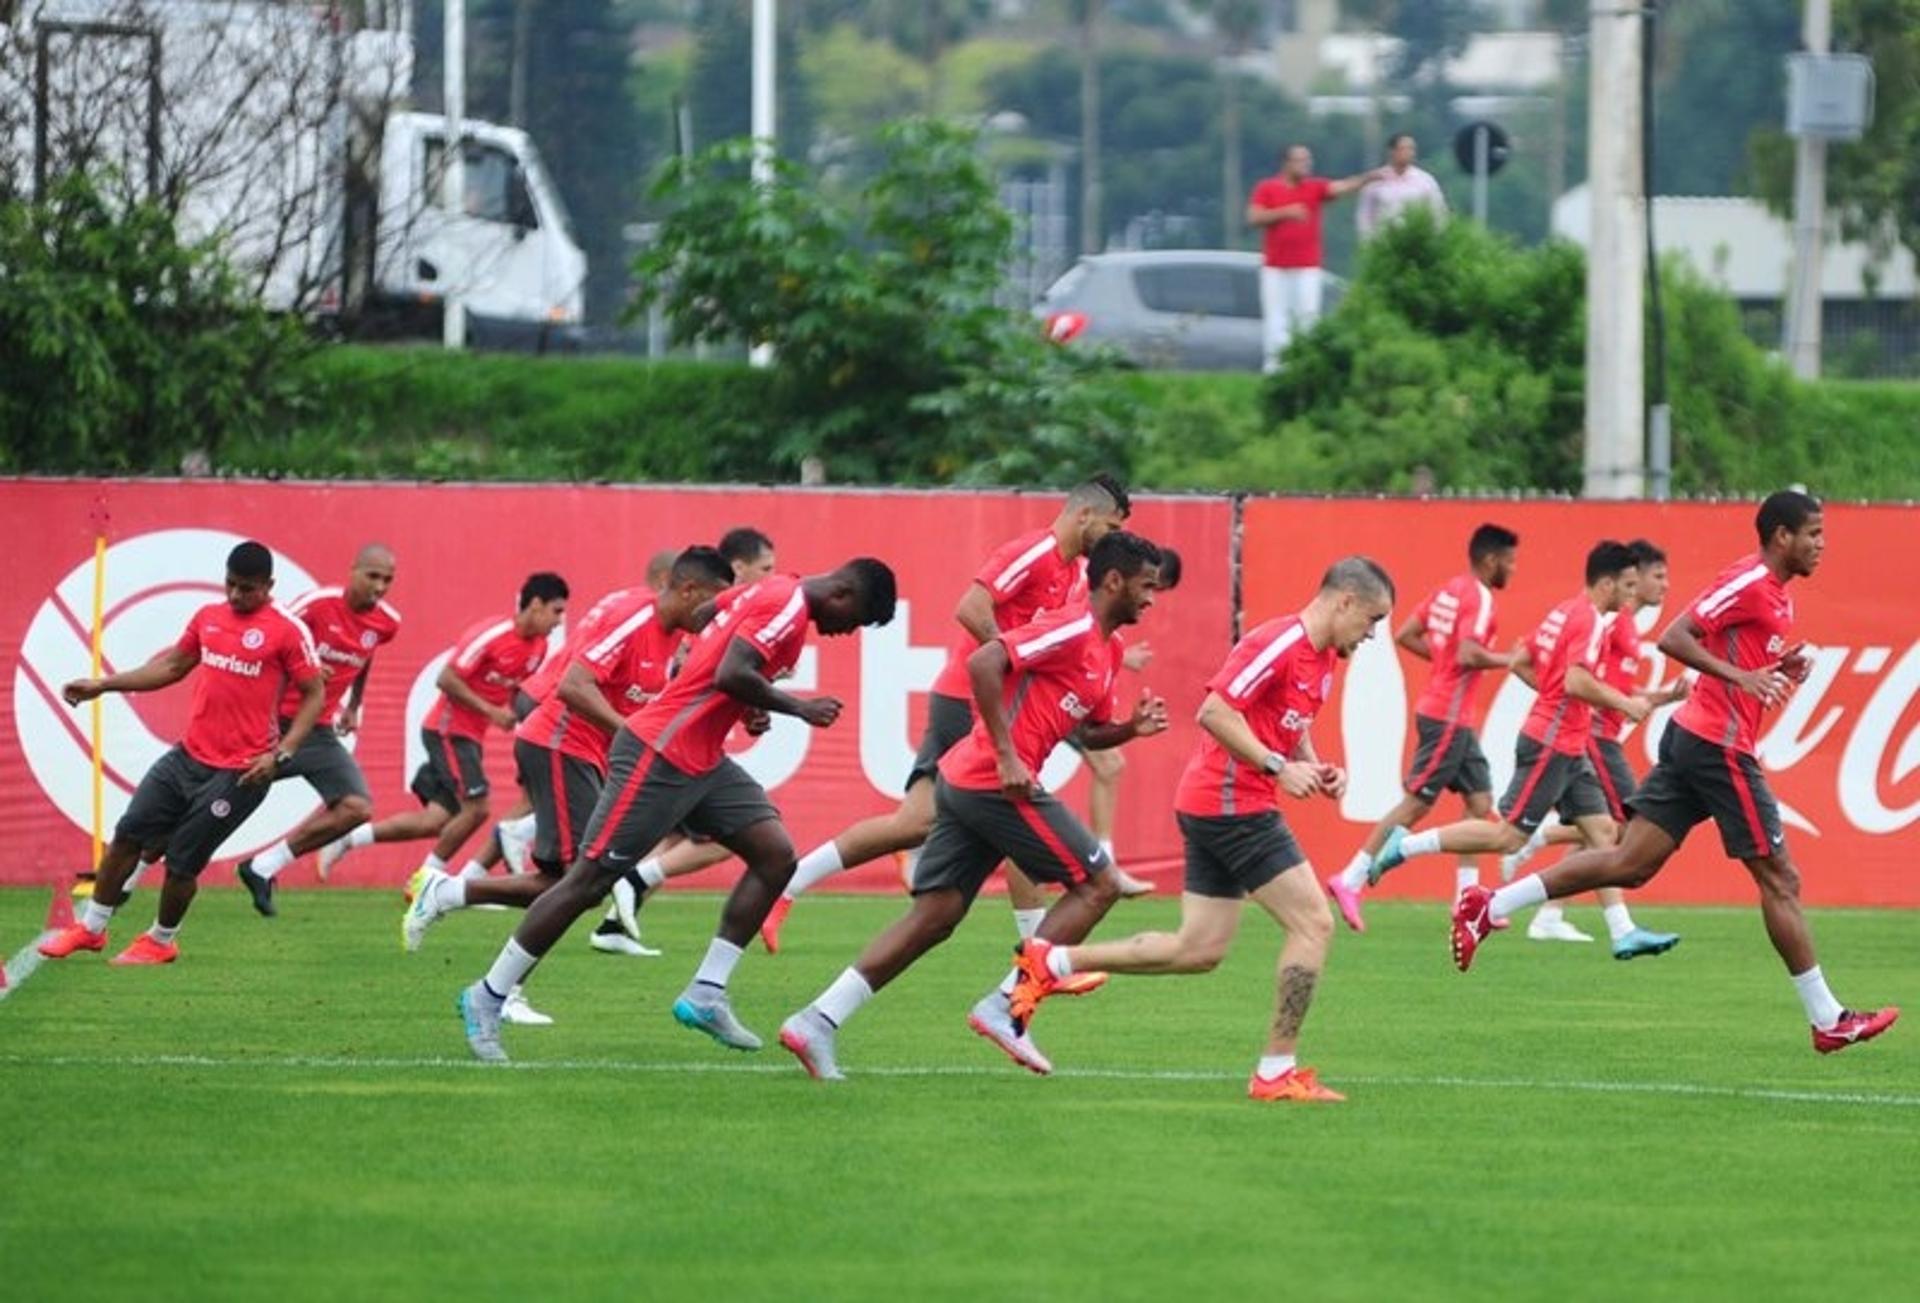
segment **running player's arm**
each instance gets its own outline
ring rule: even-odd
[[[594,673],[580,658],[576,657],[565,671],[557,689],[560,700],[583,718],[610,733],[618,733],[624,721],[623,717],[607,700]]]
[[[1772,705],[1784,699],[1790,689],[1789,679],[1776,667],[1764,666],[1751,670],[1744,670],[1712,654],[1701,640],[1710,631],[1701,624],[1694,611],[1688,610],[1675,618],[1661,635],[1657,648],[1666,655],[1703,674],[1718,678],[1734,687],[1757,697],[1765,704]]]
[[[356,676],[351,685],[335,724],[335,731],[342,736],[350,734],[357,729],[367,680],[371,669],[370,658]]]
[[[1604,683],[1584,665],[1575,662],[1567,668],[1565,684],[1568,695],[1586,703],[1620,712],[1636,722],[1641,722],[1649,712],[1650,704],[1646,697],[1622,693]]]
[[[501,728],[512,728],[515,722],[511,712],[480,697],[468,682],[456,669],[454,661],[450,660],[441,670],[436,679],[435,687],[453,701],[484,716]]]
[[[1076,728],[1076,738],[1086,750],[1111,749],[1132,740],[1165,731],[1169,724],[1165,700],[1143,689],[1133,715],[1124,721],[1107,719],[1089,720]]]
[[[815,727],[825,727],[838,718],[843,705],[833,697],[799,698],[777,689],[764,673],[765,659],[746,637],[736,635],[729,644],[715,673],[714,687],[752,709],[794,716]]]
[[[1539,687],[1536,669],[1532,664],[1530,647],[1524,642],[1517,646],[1506,664],[1512,674],[1530,689],[1537,692]]]
[[[984,644],[970,655],[966,663],[977,715],[993,746],[1002,789],[1012,799],[1022,799],[1031,792],[1037,781],[1018,754],[1012,742],[1010,726],[1004,707],[1006,678],[1013,668],[1013,659],[1004,641],[997,638]]]
[[[62,694],[69,705],[78,705],[107,693],[136,693],[152,691],[168,687],[186,677],[199,662],[198,650],[189,650],[177,645],[159,654],[137,669],[96,679],[83,679],[70,682],[63,687]]]
[[[1314,768],[1321,792],[1336,800],[1344,795],[1347,785],[1347,775],[1345,770],[1322,759],[1318,754],[1309,731],[1303,731],[1295,748],[1293,758]]]
[[[977,580],[970,584],[955,609],[954,618],[968,634],[983,646],[999,638],[1001,632],[994,618],[994,598],[985,585]]]
[[[1422,611],[1415,611],[1400,627],[1395,634],[1395,641],[1398,646],[1421,659],[1430,661],[1433,655],[1428,640]]]
[[[1210,691],[1196,715],[1196,722],[1233,756],[1249,766],[1274,775],[1282,788],[1291,796],[1304,797],[1320,789],[1320,779],[1315,763],[1280,755],[1261,742],[1243,713],[1218,693]]]
[[[1496,655],[1472,637],[1463,637],[1457,645],[1456,659],[1461,668],[1471,670],[1485,670],[1508,669],[1514,667],[1515,663],[1512,657]]]

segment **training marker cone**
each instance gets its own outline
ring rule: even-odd
[[[70,893],[57,884],[53,890],[45,926],[46,931],[57,931],[73,924],[75,920]]]

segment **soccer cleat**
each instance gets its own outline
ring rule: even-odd
[[[744,1051],[757,1051],[762,1048],[762,1040],[733,1015],[725,990],[714,989],[711,995],[697,990],[698,984],[687,989],[673,1004],[672,1013],[675,1020],[688,1029],[704,1033],[723,1046]]]
[[[523,988],[516,984],[509,992],[501,1007],[500,1018],[505,1023],[521,1026],[551,1026],[554,1021],[552,1017],[536,1010],[525,1000]]]
[[[1823,1029],[1816,1027],[1812,1029],[1813,1045],[1818,1053],[1829,1054],[1874,1038],[1890,1028],[1899,1017],[1901,1011],[1895,1006],[1889,1006],[1880,1010],[1861,1012],[1843,1010],[1839,1018],[1831,1028]]]
[[[316,859],[318,878],[323,882],[328,880],[334,867],[349,849],[346,836],[342,836],[319,848]]]
[[[1063,996],[1083,996],[1093,994],[1106,985],[1110,979],[1110,974],[1103,972],[1075,973],[1059,981],[1052,994]]]
[[[37,950],[42,957],[56,959],[67,957],[77,951],[103,951],[107,941],[107,932],[94,933],[77,923],[70,923],[39,943]]]
[[[509,1062],[500,1040],[501,1008],[484,988],[484,983],[477,982],[461,991],[456,1000],[456,1008],[461,1017],[467,1042],[474,1057],[484,1062]]]
[[[835,1041],[837,1028],[810,1007],[789,1017],[782,1025],[779,1035],[780,1044],[796,1057],[809,1076],[817,1080],[845,1080],[845,1074],[838,1068]]]
[[[996,990],[978,1001],[969,1014],[968,1025],[974,1032],[993,1043],[1016,1064],[1038,1075],[1049,1075],[1054,1067],[1029,1035],[1015,1029],[1005,997]]]
[[[794,903],[793,898],[782,895],[775,900],[759,930],[759,934],[765,948],[770,955],[778,953],[780,932],[786,918]]]
[[[1636,927],[1630,932],[1612,942],[1612,956],[1618,960],[1629,960],[1637,957],[1662,954],[1676,946],[1681,938],[1678,934],[1652,932],[1643,928]]]
[[[408,891],[410,902],[401,919],[402,947],[408,952],[418,951],[430,926],[446,912],[438,905],[440,883],[447,880],[447,875],[424,867],[415,872],[409,880]]]
[[[1326,1102],[1343,1102],[1347,1097],[1318,1082],[1314,1068],[1309,1067],[1298,1067],[1284,1071],[1274,1078],[1265,1078],[1256,1073],[1249,1079],[1248,1094],[1251,1099],[1263,1101]]]
[[[494,832],[503,856],[511,873],[517,876],[525,875],[531,870],[530,857],[532,839],[520,833],[520,820],[503,820],[495,823]]]
[[[1453,910],[1451,926],[1451,950],[1454,963],[1459,971],[1466,972],[1470,967],[1478,947],[1492,929],[1489,910],[1493,893],[1487,889],[1476,885],[1463,891]]]
[[[589,936],[590,946],[597,952],[635,957],[659,957],[663,952],[658,948],[648,946],[619,930],[617,923],[611,931],[596,931]]]
[[[138,966],[170,964],[178,958],[178,946],[172,942],[162,943],[144,931],[134,942],[109,962],[113,966]]]
[[[1405,862],[1402,846],[1407,836],[1406,828],[1396,826],[1389,831],[1380,851],[1370,859],[1367,875],[1367,883],[1369,887],[1377,885],[1386,872],[1398,867]]]
[[[1561,916],[1543,917],[1537,914],[1527,927],[1526,935],[1529,940],[1586,943],[1591,943],[1595,939]]]
[[[1364,933],[1366,929],[1361,913],[1361,893],[1347,886],[1337,873],[1325,882],[1325,891],[1334,902],[1341,916],[1351,930],[1357,933]]]
[[[249,892],[255,909],[262,917],[276,917],[277,907],[274,900],[275,884],[273,879],[264,877],[253,870],[251,857],[241,861],[236,869],[236,876]]]
[[[1019,941],[1014,948],[1016,980],[1008,999],[1010,1018],[1016,1034],[1024,1033],[1040,1003],[1057,989],[1060,981],[1049,968],[1049,959],[1054,947],[1050,941],[1036,937]]]
[[[1511,882],[1518,872],[1532,857],[1533,851],[1526,846],[1519,851],[1501,856],[1499,862],[1499,872],[1500,880],[1503,885]]]
[[[1155,889],[1154,884],[1131,875],[1116,864],[1112,867],[1115,884],[1120,896],[1129,899],[1151,894]]]
[[[610,893],[613,917],[625,934],[637,942],[642,936],[636,913],[644,898],[644,884],[638,884],[638,878],[630,870],[614,880]]]

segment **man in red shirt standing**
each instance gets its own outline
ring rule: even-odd
[[[1586,588],[1554,608],[1530,637],[1513,669],[1538,695],[1516,742],[1516,769],[1498,807],[1502,822],[1470,820],[1410,836],[1402,827],[1391,830],[1372,866],[1372,882],[1412,857],[1445,852],[1457,855],[1515,852],[1553,811],[1579,830],[1588,847],[1610,846],[1617,834],[1598,781],[1585,757],[1594,707],[1617,710],[1637,723],[1651,710],[1646,696],[1623,693],[1600,680],[1599,669],[1606,628],[1603,618],[1631,600],[1638,574],[1632,549],[1609,539],[1590,549],[1585,568]],[[1599,894],[1617,960],[1664,953],[1678,943],[1678,936],[1636,927],[1620,890],[1606,886]],[[1528,935],[1534,940],[1591,941],[1589,936],[1567,923],[1557,906],[1548,906],[1529,924]]]
[[[1895,1023],[1899,1008],[1857,1011],[1843,1007],[1828,989],[1799,900],[1799,874],[1785,843],[1780,813],[1755,754],[1763,710],[1782,702],[1812,669],[1802,644],[1790,643],[1794,606],[1786,586],[1793,578],[1810,576],[1820,563],[1825,543],[1822,504],[1805,493],[1788,490],[1767,497],[1755,519],[1761,549],[1730,566],[1668,626],[1658,642],[1661,652],[1699,672],[1701,678],[1660,739],[1659,761],[1627,805],[1633,816],[1619,844],[1575,853],[1554,867],[1491,892],[1479,888],[1463,896],[1453,912],[1452,943],[1455,965],[1465,972],[1494,921],[1526,906],[1603,887],[1638,887],[1653,879],[1696,824],[1713,819],[1728,857],[1740,860],[1758,885],[1767,932],[1803,1003],[1816,1052],[1831,1053],[1875,1037]]]
[[[727,899],[717,933],[690,985],[673,1004],[675,1020],[732,1048],[755,1051],[761,1043],[731,1012],[727,988],[737,962],[795,868],[793,845],[766,793],[723,748],[734,725],[769,712],[792,715],[819,729],[832,725],[841,715],[841,702],[831,697],[796,698],[773,685],[796,666],[812,627],[831,637],[891,621],[897,600],[893,571],[876,559],[858,558],[825,575],[769,577],[736,592],[700,634],[681,671],[660,694],[625,719],[610,747],[607,783],[581,837],[579,855],[561,881],[537,900],[485,976],[462,991],[457,1000],[470,1050],[484,1061],[506,1061],[499,1034],[504,1000],[578,918],[605,898],[614,882],[675,829],[713,838],[744,860],[747,868]],[[639,866],[645,888],[664,880],[656,859]]]
[[[1251,193],[1245,218],[1249,225],[1263,230],[1264,261],[1260,285],[1264,324],[1264,370],[1277,371],[1282,353],[1295,335],[1311,327],[1320,313],[1322,300],[1322,211],[1325,205],[1381,179],[1382,169],[1335,180],[1311,175],[1313,159],[1307,146],[1296,144],[1286,148],[1279,173],[1257,182]]]
[[[938,762],[935,823],[913,872],[913,905],[816,999],[783,1023],[780,1041],[816,1079],[840,1079],[835,1044],[838,1030],[876,992],[949,937],[996,866],[1009,859],[1035,881],[1059,884],[1066,890],[1041,921],[1038,933],[1060,943],[1080,941],[1120,897],[1109,856],[1059,799],[1040,788],[1036,777],[1053,748],[1075,731],[1090,749],[1116,746],[1166,729],[1165,703],[1145,692],[1131,718],[1116,719],[1113,696],[1123,648],[1118,632],[1154,604],[1158,549],[1137,535],[1118,530],[1102,538],[1089,557],[1090,600],[1055,609],[984,641],[966,661],[978,721]],[[1042,1075],[1052,1067],[1011,1013],[1016,973],[974,1005],[968,1025],[1022,1066]]]
[[[1327,881],[1326,888],[1352,931],[1365,931],[1360,905],[1373,859],[1392,829],[1417,827],[1445,790],[1459,794],[1470,818],[1485,819],[1492,814],[1491,773],[1476,732],[1478,722],[1477,687],[1483,671],[1510,668],[1513,656],[1493,652],[1497,628],[1494,594],[1506,588],[1514,571],[1518,535],[1498,524],[1486,523],[1476,529],[1468,542],[1469,570],[1453,578],[1425,598],[1396,633],[1395,644],[1432,665],[1428,681],[1414,707],[1417,750],[1404,782],[1405,796],[1375,827],[1344,870]],[[1456,874],[1456,893],[1479,880],[1474,862],[1463,860]]]
[[[566,581],[556,573],[538,572],[523,583],[514,616],[482,621],[465,631],[435,681],[441,695],[429,710],[420,733],[426,756],[410,786],[422,809],[354,829],[340,844],[340,854],[370,844],[438,838],[422,868],[441,870],[488,817],[490,788],[483,765],[483,742],[488,726],[511,730],[519,723],[510,705],[520,684],[538,671],[548,651],[548,636],[564,617],[569,593]]]
[[[197,610],[175,645],[136,670],[65,684],[62,697],[74,707],[106,693],[151,692],[178,682],[199,666],[186,736],[144,775],[114,833],[80,918],[40,944],[41,955],[61,959],[78,950],[102,950],[113,913],[127,899],[125,884],[145,850],[164,855],[166,873],[154,926],[111,962],[122,965],[169,964],[179,955],[175,937],[197,890],[197,878],[219,846],[263,801],[277,770],[292,763],[325,705],[325,684],[308,628],[271,601],[272,553],[251,540],[234,547],[227,558],[226,599]],[[301,701],[283,735],[278,707],[289,684],[297,688]]]
[[[1076,973],[1172,974],[1209,972],[1225,957],[1249,895],[1283,928],[1276,1008],[1267,1046],[1249,1083],[1249,1095],[1258,1100],[1338,1101],[1345,1097],[1319,1084],[1312,1068],[1296,1067],[1296,1041],[1326,959],[1334,922],[1310,865],[1278,811],[1278,793],[1303,800],[1317,794],[1338,800],[1347,786],[1345,771],[1318,758],[1308,730],[1331,690],[1335,671],[1390,612],[1395,588],[1386,572],[1369,558],[1351,556],[1328,569],[1314,598],[1298,614],[1267,620],[1240,640],[1209,685],[1198,716],[1204,734],[1176,790],[1175,807],[1185,846],[1185,884],[1178,931],[1143,933],[1115,942],[1062,946],[1037,937],[1018,950],[1020,977],[1010,1003],[1015,1019],[1025,1022],[1037,1005]]]

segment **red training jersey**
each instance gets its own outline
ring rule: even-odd
[[[1264,262],[1266,266],[1286,269],[1317,268],[1322,266],[1322,213],[1331,189],[1331,182],[1325,178],[1309,176],[1294,184],[1277,175],[1257,182],[1250,196],[1251,204],[1265,208],[1277,208],[1298,203],[1308,207],[1307,218],[1277,221],[1264,228]]]
[[[609,630],[621,624],[639,609],[652,603],[656,596],[653,590],[643,585],[607,593],[595,602],[577,624],[570,623],[560,651],[547,657],[538,670],[519,685],[519,690],[540,703],[551,697],[579,649],[599,639]]]
[[[1576,664],[1597,674],[1605,632],[1599,612],[1584,591],[1556,606],[1530,636],[1528,647],[1538,686],[1538,695],[1521,731],[1523,735],[1561,754],[1583,755],[1590,733],[1592,706],[1567,694],[1566,680],[1569,669]]]
[[[1484,670],[1464,668],[1459,661],[1460,643],[1468,638],[1491,652],[1497,631],[1493,592],[1470,572],[1459,575],[1432,592],[1416,607],[1415,615],[1425,630],[1431,657],[1431,672],[1414,708],[1418,716],[1473,729],[1478,723],[1477,687]]]
[[[1050,527],[1029,532],[1001,546],[987,558],[973,580],[986,589],[992,601],[994,622],[1002,632],[1030,623],[1040,612],[1064,606],[1082,573],[1078,561],[1064,558]],[[979,645],[964,629],[950,650],[948,659],[930,691],[965,701],[972,701],[971,681],[966,668],[966,660]]]
[[[1051,751],[1083,722],[1108,723],[1114,718],[1113,692],[1123,646],[1117,634],[1104,635],[1089,606],[1082,604],[1047,612],[999,637],[1011,663],[1002,699],[1014,748],[1036,780]],[[1000,786],[995,748],[983,721],[976,721],[973,730],[942,759],[939,771],[952,786],[972,790],[998,790]]]
[[[1794,616],[1793,603],[1784,583],[1775,578],[1759,554],[1752,554],[1724,570],[1689,608],[1708,651],[1742,669],[1762,668],[1777,661],[1787,648]],[[1749,755],[1755,750],[1763,706],[1760,699],[1737,689],[1719,678],[1703,674],[1671,722],[1704,740]]]
[[[1641,637],[1632,614],[1622,610],[1606,617],[1597,676],[1602,683],[1626,695],[1632,695],[1637,691]],[[1596,739],[1619,740],[1625,732],[1626,718],[1622,712],[1596,706],[1593,710],[1592,734]]]
[[[1299,615],[1268,619],[1243,637],[1205,688],[1244,715],[1257,739],[1268,749],[1290,760],[1330,693],[1338,654],[1332,646],[1316,650]],[[1175,809],[1186,814],[1212,817],[1257,814],[1277,809],[1278,791],[1274,777],[1261,768],[1248,766],[1230,752],[1205,730],[1175,790]]]
[[[605,631],[600,638],[575,650],[571,663],[585,667],[610,705],[623,714],[633,712],[659,694],[669,681],[673,660],[685,635],[679,630],[669,630],[662,624],[655,603],[647,602],[621,623]],[[605,774],[612,733],[575,712],[560,698],[557,685],[518,728],[516,737],[589,762]]]
[[[312,637],[320,664],[327,677],[324,705],[318,723],[332,726],[337,720],[341,703],[355,680],[370,665],[375,650],[393,639],[399,631],[400,613],[383,599],[365,611],[353,610],[340,586],[313,589],[290,603],[287,611],[306,626]],[[290,684],[278,707],[281,718],[290,719],[296,715],[302,698],[299,688]]]
[[[457,676],[482,700],[497,707],[507,707],[516,688],[539,669],[547,654],[546,638],[519,635],[514,618],[508,617],[472,625],[455,646],[449,664]],[[482,740],[490,723],[485,715],[442,694],[426,716],[426,727],[447,735]]]
[[[792,672],[805,646],[813,617],[796,576],[771,576],[730,592],[737,594],[721,608],[695,641],[681,671],[660,694],[627,718],[626,727],[683,773],[698,775],[712,770],[722,762],[726,737],[749,707],[716,688],[714,681],[728,647],[736,640],[745,640],[762,659],[761,673],[771,681]]]
[[[174,645],[176,650],[199,657],[199,672],[194,681],[191,714],[182,745],[192,758],[214,769],[241,770],[279,745],[279,704],[289,683],[303,686],[321,675],[321,666],[308,627],[278,604],[269,603],[243,616],[223,600],[198,610]]]

